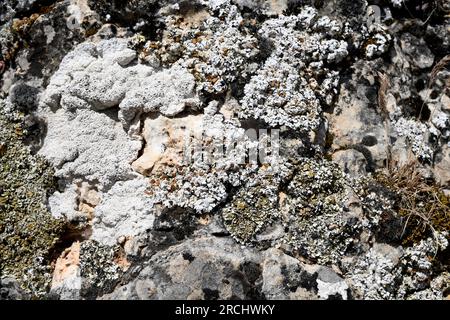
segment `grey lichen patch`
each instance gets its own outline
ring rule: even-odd
[[[175,63],[181,64],[189,69],[196,79],[198,84],[197,90],[202,93],[209,94],[224,94],[233,82],[245,78],[255,70],[256,64],[252,66],[259,54],[258,41],[246,25],[247,23],[236,6],[227,1],[223,1],[217,6],[210,2],[206,9],[201,9],[191,14],[185,16],[173,15],[168,16],[165,21],[167,28],[161,41],[151,41],[146,44],[141,56],[145,61],[165,65]]]
[[[311,7],[305,7],[298,15],[284,16],[266,21],[259,31],[259,36],[269,45],[271,52],[269,57],[246,85],[244,90],[245,94],[242,100],[241,116],[245,118],[254,118],[263,120],[270,125],[275,126],[285,125],[293,129],[308,130],[315,129],[319,125],[322,108],[331,104],[336,93],[339,79],[338,72],[330,68],[348,55],[344,29],[339,21],[331,20],[328,16],[319,17],[317,11]]]
[[[382,244],[376,245],[363,255],[355,258],[343,261],[343,268],[349,270],[347,276],[355,290],[357,297],[362,296],[369,299],[403,299],[425,297],[433,299],[443,299],[443,292],[448,285],[448,274],[444,273],[440,276],[436,277],[437,261],[430,258],[435,256],[437,251],[444,250],[449,245],[445,233],[439,233],[437,242],[432,238],[425,239],[411,247],[403,250]]]
[[[4,106],[2,101],[0,113],[0,262],[2,275],[8,275],[16,277],[23,287],[38,296],[45,294],[51,280],[51,271],[50,262],[52,250],[64,229],[64,222],[53,218],[46,208],[46,198],[48,194],[54,187],[53,169],[42,157],[32,155],[21,139],[28,133],[21,127],[24,120],[23,115],[15,112],[9,112],[8,117],[4,114]]]
[[[319,211],[326,213],[335,212],[339,210],[339,206],[345,186],[344,175],[337,165],[329,161],[324,160],[302,159],[298,165],[296,174],[288,186],[288,194],[295,197],[294,201],[297,208],[301,215],[308,215],[316,213]]]
[[[80,274],[82,278],[82,282],[81,295],[88,298],[94,298],[104,293],[112,291],[121,274],[122,270],[118,264],[114,262],[119,248],[111,246],[106,246],[94,241],[89,240],[81,243],[80,252]]]
[[[265,180],[263,184],[242,188],[222,210],[222,215],[225,227],[235,239],[242,243],[250,241],[260,231],[278,215],[278,194],[276,184],[270,184],[269,180]]]
[[[330,263],[335,261],[346,253],[357,240],[361,227],[361,221],[363,217],[351,212],[343,211],[349,196],[351,183],[335,163],[326,160],[302,159],[297,166],[297,172],[287,188],[287,202],[291,208],[284,223],[288,230],[285,240],[288,244],[292,245],[307,258],[323,263]]]
[[[227,199],[228,191],[227,186],[237,187],[243,185],[248,178],[258,170],[258,165],[254,163],[245,163],[243,156],[254,144],[236,119],[227,120],[221,115],[217,113],[217,103],[212,102],[205,110],[205,115],[194,121],[185,122],[186,130],[192,130],[188,139],[183,140],[187,132],[181,132],[173,136],[174,143],[178,140],[184,143],[180,148],[175,144],[169,145],[166,149],[175,153],[182,153],[170,159],[170,163],[163,166],[157,166],[153,169],[147,194],[152,197],[156,203],[160,203],[169,208],[177,206],[193,209],[200,213],[210,212]],[[203,153],[198,151],[204,146],[211,151],[207,157],[203,157]],[[220,143],[224,143],[226,148],[220,149],[213,149]],[[232,147],[230,142],[237,142],[236,146]]]
[[[371,213],[366,213],[360,208],[356,210],[350,206],[359,202],[356,193],[361,189],[362,185],[359,181],[349,178],[335,163],[323,159],[311,158],[299,158],[291,167],[281,179],[272,177],[268,175],[258,175],[252,182],[240,189],[222,209],[222,215],[225,227],[235,239],[242,243],[253,243],[257,245],[265,245],[255,240],[264,233],[263,238],[274,244],[288,245],[294,251],[299,252],[303,257],[322,264],[335,263],[343,256],[361,251],[360,240],[362,230],[369,232],[374,227],[376,220]],[[269,225],[273,225],[272,232],[266,229]],[[280,234],[280,228],[284,231]]]
[[[427,142],[432,135],[438,136],[438,133],[429,130],[429,128],[426,124],[410,119],[406,119],[402,117],[394,123],[394,127],[399,137],[405,137],[409,143],[411,149],[414,153],[418,159],[425,161],[431,161],[434,151]]]

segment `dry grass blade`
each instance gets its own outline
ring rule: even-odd
[[[389,85],[389,80],[386,74],[379,72],[378,71],[379,84],[380,84],[378,92],[378,104],[384,118],[388,119],[387,103],[387,99],[386,96]]]
[[[436,80],[438,73],[444,69],[450,62],[450,55],[447,55],[441,59],[433,68],[430,75],[429,86]]]
[[[389,113],[387,109],[387,91],[389,87],[390,83],[387,75],[381,72],[378,72],[379,83],[378,98],[378,105],[383,118],[385,123],[385,135],[386,147],[387,163],[389,167],[392,160],[391,153],[391,147],[389,142],[390,132],[390,124]]]
[[[450,64],[450,55],[446,55],[437,63],[435,65],[432,70],[430,74],[430,78],[428,84],[428,89],[431,89],[432,84],[434,83],[437,78],[438,73],[444,69],[449,62]],[[419,114],[419,118],[421,117],[423,109],[429,98],[428,97],[423,101]],[[445,86],[450,87],[450,79],[447,79]],[[435,111],[434,109],[432,113],[429,118],[432,118]]]
[[[429,236],[436,236],[437,232],[450,230],[450,201],[449,197],[445,195],[440,187],[428,181],[420,174],[418,161],[410,161],[409,163],[395,168],[389,168],[386,172],[377,174],[377,180],[389,189],[395,192],[398,196],[398,211],[400,215],[405,218],[405,224],[403,228],[402,236],[404,244],[411,244],[419,241]]]

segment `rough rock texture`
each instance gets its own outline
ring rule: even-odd
[[[5,0],[0,5],[0,291],[1,299],[441,299],[449,293],[450,131],[450,79],[449,6],[428,1],[377,1],[356,0],[308,1],[272,0],[119,1],[85,0],[39,1]]]
[[[339,22],[331,20],[327,17],[318,17],[317,11],[308,6],[301,14],[269,20],[264,23],[259,31],[259,35],[266,43],[272,51],[264,64],[249,81],[244,90],[245,94],[242,100],[242,116],[264,120],[269,126],[276,126],[285,125],[292,128],[307,131],[318,127],[322,100],[324,105],[331,104],[338,82],[338,73],[323,64],[332,65],[341,61],[348,55],[347,42],[341,39],[329,38],[341,34],[345,35]]]
[[[194,240],[189,240],[154,255],[145,264],[135,279],[126,285],[117,287],[115,291],[110,294],[102,296],[101,299],[216,299],[220,298],[227,299],[308,299],[327,298],[331,296],[346,298],[348,288],[344,281],[333,271],[324,267],[312,266],[305,266],[296,259],[284,254],[280,250],[272,248],[262,252],[240,247],[230,239],[212,237],[200,237]]]
[[[62,299],[74,299],[79,298],[79,292],[81,288],[80,267],[80,242],[74,242],[71,247],[62,252],[60,257],[57,258],[53,275],[51,291],[59,294]]]

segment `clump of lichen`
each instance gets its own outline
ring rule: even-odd
[[[432,259],[436,252],[445,250],[448,244],[444,234],[438,232],[437,239],[429,238],[422,240],[410,247],[403,249],[400,247],[395,248],[385,244],[379,244],[373,247],[364,254],[342,262],[342,269],[348,271],[346,276],[351,282],[356,297],[368,299],[442,299],[445,291],[448,286],[448,274],[444,272],[440,274],[436,272],[437,261]]]
[[[7,118],[0,108],[0,263],[2,270],[2,275],[14,276],[21,284],[25,288],[37,296],[45,294],[51,280],[51,271],[50,262],[52,251],[60,235],[64,229],[64,222],[53,218],[47,209],[45,203],[47,195],[54,187],[53,168],[41,157],[32,155],[22,140],[28,133],[22,127],[23,116],[15,113],[9,113]]]
[[[277,186],[269,184],[267,179],[261,184],[254,186],[241,188],[235,196],[234,194],[232,201],[225,206],[222,211],[222,215],[225,227],[235,239],[242,243],[248,242],[274,218],[278,215],[278,197]]]
[[[184,65],[194,76],[197,82],[197,90],[203,94],[225,94],[232,84],[253,73],[257,65],[253,63],[259,55],[258,42],[247,26],[247,22],[241,15],[237,7],[228,1],[224,1],[218,7],[193,10],[184,16],[171,15],[166,18],[166,28],[161,41],[149,41],[142,51],[141,58],[151,63],[166,65],[177,63]]]
[[[216,108],[210,104],[205,110],[214,114],[204,116],[202,123],[204,133],[203,140],[193,137],[183,151],[185,158],[177,160],[180,164],[163,166],[153,169],[147,194],[151,196],[156,203],[161,203],[165,206],[170,208],[175,206],[194,209],[199,213],[211,212],[218,205],[226,200],[228,194],[227,190],[230,186],[236,188],[243,185],[258,169],[258,165],[254,163],[244,163],[243,155],[255,145],[246,134],[244,129],[240,128],[238,120],[227,120],[221,115],[215,114]],[[203,147],[203,141],[209,141],[204,146],[211,147],[210,152],[198,152],[194,150]],[[212,149],[221,142],[227,146],[222,152]],[[236,141],[235,145],[230,144]]]
[[[114,261],[117,254],[118,247],[104,246],[95,241],[88,240],[81,243],[80,252],[80,274],[82,278],[82,282],[81,295],[85,297],[94,299],[104,293],[112,291],[121,274],[121,269]]]
[[[304,215],[314,214],[319,211],[325,213],[339,211],[339,204],[340,200],[339,196],[345,188],[344,175],[337,165],[329,161],[309,159],[304,159],[298,164],[296,174],[288,186],[288,194],[295,197],[294,201],[298,210],[299,214]]]
[[[353,182],[343,173],[335,163],[322,159],[305,158],[300,160],[296,167],[295,175],[287,187],[287,194],[286,205],[290,210],[284,223],[286,232],[286,242],[293,246],[303,256],[319,263],[334,263],[346,254],[358,252],[359,248],[359,236],[364,227],[370,226],[370,221],[360,212],[347,208],[347,201],[352,192],[351,186]]]
[[[267,238],[279,244],[285,244],[291,250],[312,261],[323,264],[337,263],[343,256],[357,254],[364,251],[361,236],[363,231],[371,232],[378,222],[373,213],[367,213],[363,211],[360,203],[358,210],[351,206],[360,202],[357,193],[361,187],[359,182],[350,178],[333,162],[317,158],[297,158],[288,168],[281,177],[259,174],[253,183],[249,183],[240,189],[222,209],[222,215],[225,227],[235,239],[242,243],[252,243],[259,245],[255,239],[266,230],[272,232],[265,227],[271,225],[276,228],[282,227],[282,234],[276,231]]]
[[[421,174],[417,162],[414,161],[386,172],[378,172],[375,177],[378,182],[383,185],[396,194],[397,198],[396,203],[396,207],[399,215],[404,218],[405,222],[402,239],[403,245],[411,245],[429,237],[433,236],[438,232],[448,232],[450,229],[450,200],[440,187],[433,182],[427,181]]]
[[[269,47],[270,55],[245,87],[240,117],[260,119],[272,126],[278,126],[285,125],[290,128],[307,131],[316,129],[319,125],[322,108],[331,105],[337,92],[339,73],[331,68],[348,56],[348,45],[345,39],[345,29],[339,21],[331,20],[328,16],[319,17],[317,11],[311,7],[305,7],[298,15],[290,16],[283,16],[265,21],[259,30],[258,34]]]

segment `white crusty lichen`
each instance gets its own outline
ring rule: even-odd
[[[200,105],[195,93],[195,79],[185,68],[178,66],[157,72],[151,67],[147,65],[131,63],[137,58],[137,53],[133,50],[128,48],[128,41],[124,39],[103,40],[98,43],[85,43],[78,46],[63,59],[59,69],[51,79],[42,99],[42,105],[55,108],[59,106],[71,113],[81,109],[89,109],[100,111],[119,106],[119,117],[125,128],[129,125],[139,113],[159,112],[168,116],[174,116],[189,107],[195,109]]]
[[[61,107],[70,111],[83,108],[90,108],[94,110],[104,110],[118,105],[124,97],[127,91],[138,84],[138,80],[144,78],[153,73],[153,69],[148,67],[134,66],[127,67],[136,57],[136,52],[127,48],[127,42],[123,39],[104,40],[97,44],[88,42],[79,45],[63,59],[57,72],[53,75],[41,101],[43,106],[49,106],[54,108]]]
[[[402,7],[407,0],[390,0],[390,1],[394,7],[398,8]]]
[[[245,158],[248,150],[257,147],[257,142],[251,140],[246,133],[245,129],[241,128],[237,119],[225,119],[223,115],[216,114],[217,102],[213,102],[205,110],[205,114],[201,116],[196,128],[185,127],[187,135],[183,136],[184,152],[165,166],[157,166],[152,171],[148,193],[155,201],[169,207],[175,206],[192,208],[198,212],[209,212],[226,199],[228,194],[227,187],[240,187],[258,168],[258,163],[246,162]],[[197,133],[188,132],[194,128]]]
[[[253,118],[262,120],[272,126],[278,126],[285,125],[291,128],[308,131],[315,128],[319,125],[322,106],[331,104],[337,89],[339,77],[337,72],[327,66],[339,62],[347,56],[347,42],[339,37],[343,26],[327,17],[319,18],[316,10],[311,7],[305,7],[300,14],[293,16],[283,16],[265,21],[259,31],[259,36],[270,46],[271,54],[245,87],[242,101],[241,116],[245,118]]]
[[[148,184],[148,180],[142,177],[136,179],[118,182],[109,190],[103,196],[103,200],[95,208],[95,216],[93,222],[95,227],[92,231],[91,239],[109,245],[114,245],[121,236],[126,237],[130,237],[138,235],[152,228],[154,220],[154,209],[152,199],[144,194]]]
[[[168,16],[165,22],[167,26],[166,30],[161,41],[147,43],[143,51],[142,58],[152,63],[158,62],[164,65],[176,63],[186,67],[194,76],[197,82],[197,91],[204,94],[221,94],[226,92],[232,83],[240,77],[246,78],[247,73],[252,72],[252,62],[259,54],[258,41],[243,24],[243,19],[238,9],[227,0],[217,4],[209,3],[207,9],[199,10],[190,17]],[[210,11],[215,11],[217,15],[211,15]]]
[[[365,54],[368,59],[378,57],[387,51],[390,45],[390,40],[391,42],[392,38],[388,33],[383,31],[379,31],[372,36],[365,47]]]
[[[195,110],[199,107],[200,102],[195,93],[195,84],[194,77],[185,69],[179,66],[174,67],[157,73],[140,81],[139,85],[129,90],[119,105],[119,118],[125,126],[142,113],[151,113],[158,112],[167,116],[175,116],[186,109]]]
[[[138,156],[143,144],[139,131],[140,113],[153,113],[173,116],[189,108],[193,110],[199,107],[200,103],[195,92],[195,80],[191,73],[181,66],[156,71],[150,66],[136,63],[137,53],[128,47],[128,39],[111,39],[93,43],[84,43],[78,46],[63,59],[59,69],[52,78],[41,99],[39,113],[47,123],[47,132],[44,144],[39,153],[47,158],[56,167],[56,175],[65,189],[54,194],[50,199],[52,213],[56,216],[64,215],[72,220],[79,213],[78,202],[77,185],[87,182],[98,190],[101,201],[96,209],[96,218],[93,222],[94,238],[102,243],[111,244],[119,234],[132,236],[152,226],[153,201],[144,193],[147,180],[134,171],[131,164]],[[134,195],[133,203],[128,205],[121,199]]]
[[[420,296],[421,292],[430,298],[431,294],[433,299],[442,299],[442,288],[434,288],[437,284],[434,280],[436,276],[433,270],[433,265],[431,257],[435,257],[438,251],[443,251],[448,246],[447,233],[437,233],[434,238],[428,238],[404,250],[386,245],[378,245],[372,248],[362,256],[357,258],[357,262],[348,266],[349,270],[347,276],[353,289],[366,299],[406,299],[410,296]],[[430,282],[435,285],[430,290]]]
[[[420,159],[428,161],[432,159],[433,151],[427,143],[427,139],[430,133],[431,133],[427,125],[412,119],[407,119],[402,117],[395,121],[393,127],[399,137],[405,137],[410,144],[412,150],[416,156]]]
[[[129,164],[132,159],[136,157],[141,147],[141,142],[130,138],[119,123],[113,119],[114,115],[81,108],[80,104],[76,105],[77,109],[69,112],[63,109],[59,109],[54,112],[47,112],[46,117],[48,125],[46,138],[44,144],[39,153],[51,161],[56,170],[56,176],[69,183],[78,181],[89,181],[95,183],[100,190],[109,188],[117,181],[128,179],[131,174]]]
[[[435,112],[435,113],[431,120],[432,124],[437,128],[444,137],[446,137],[450,136],[450,120],[449,115],[443,112]]]
[[[375,248],[371,248],[352,268],[351,275],[347,277],[350,281],[352,289],[366,299],[395,299],[397,287],[396,283],[401,282],[401,275],[396,257],[386,256],[381,252]]]

